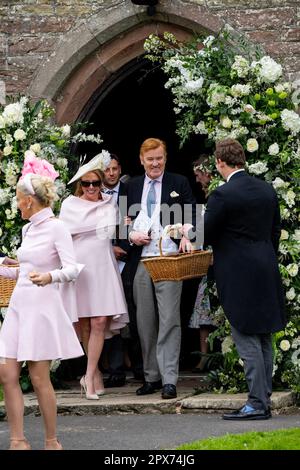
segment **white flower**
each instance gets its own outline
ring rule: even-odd
[[[257,140],[255,138],[251,138],[247,140],[247,145],[246,143],[247,151],[251,153],[252,153],[258,150],[259,146]]]
[[[297,134],[300,130],[300,118],[298,114],[292,110],[284,109],[281,113],[281,117],[283,128],[287,130],[292,132],[292,136],[293,135]]]
[[[270,57],[268,56],[263,56],[258,63],[260,66],[258,73],[259,78],[260,77],[261,81],[268,83],[272,83],[276,81],[282,74],[282,66]]]
[[[30,146],[30,151],[35,152],[33,153],[37,154],[41,151],[41,147],[39,143],[36,143]]]
[[[246,85],[240,84],[236,84],[231,87],[231,94],[235,97],[239,97],[249,95],[251,88],[250,84],[244,84]]]
[[[279,345],[282,350],[283,351],[287,351],[289,350],[291,346],[289,341],[287,340],[283,340],[279,343],[281,344]]]
[[[14,133],[14,137],[16,141],[20,141],[25,139],[26,138],[26,134],[23,129],[19,129],[21,128],[17,129]]]
[[[7,105],[6,107],[5,107],[2,115],[8,125],[9,125],[17,123],[22,124],[24,120],[23,114],[24,112],[24,107],[18,102]]]
[[[215,39],[216,38],[212,35],[208,35],[210,36],[207,36],[205,40],[203,41],[203,45],[207,47],[210,47],[214,41]]]
[[[248,104],[247,103],[244,107],[244,111],[250,114],[254,114],[255,113],[255,109],[252,105]]]
[[[300,366],[300,349],[298,349],[294,351],[291,357],[291,360],[294,365],[299,368]]]
[[[57,360],[52,360],[50,366],[50,370],[51,372],[55,372],[58,368],[61,362],[60,359],[55,359]]]
[[[287,203],[288,207],[293,207],[295,204],[295,199],[296,195],[293,190],[289,189],[285,194],[284,192],[282,196],[286,203]]]
[[[299,336],[293,340],[292,345],[292,349],[295,349],[299,348],[300,344],[300,336]]]
[[[8,156],[12,153],[13,147],[8,145],[9,146],[5,146],[3,150],[3,154],[4,156]]]
[[[231,68],[236,71],[238,77],[246,77],[248,73],[249,69],[249,63],[243,56],[237,55],[236,57],[235,55],[235,60]]]
[[[62,135],[63,137],[68,138],[70,137],[71,127],[67,124],[61,127]]]
[[[287,188],[289,184],[289,183],[283,181],[280,177],[276,177],[272,184],[275,190]]]
[[[273,143],[273,144],[269,146],[268,151],[269,155],[277,155],[279,152],[279,147],[277,143]]]
[[[294,287],[291,287],[286,293],[286,298],[291,301],[296,297],[296,293]]]
[[[200,134],[207,134],[208,132],[205,126],[205,122],[204,121],[200,121],[194,128],[195,133]]]
[[[294,232],[293,236],[291,237],[296,241],[300,241],[300,229],[296,229]]]
[[[268,171],[268,167],[266,162],[260,161],[258,162],[257,162],[248,166],[248,168],[249,172],[254,174],[259,175],[264,173]]]
[[[191,80],[186,82],[185,85],[184,84],[186,90],[191,93],[194,93],[198,91],[202,88],[204,80],[203,77],[198,78],[200,79],[195,80]]]
[[[227,354],[225,353],[231,352],[232,348],[234,343],[233,342],[232,336],[226,336],[223,341],[221,346],[222,352],[222,354]]]
[[[291,277],[293,277],[297,276],[298,272],[298,268],[297,264],[293,263],[292,263],[287,266],[286,265],[286,269],[288,273]]]
[[[66,168],[68,165],[68,160],[65,158],[58,157],[56,161],[56,165],[60,168]]]
[[[227,116],[223,116],[225,117],[221,117],[220,121],[222,126],[225,128],[231,128],[232,126],[232,120]]]
[[[287,240],[289,237],[289,233],[285,230],[282,229],[281,232],[280,240]]]

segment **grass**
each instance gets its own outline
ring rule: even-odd
[[[278,430],[266,432],[251,432],[240,434],[226,434],[225,436],[195,441],[189,444],[185,444],[177,448],[179,450],[300,450],[300,428],[292,428],[288,429]]]

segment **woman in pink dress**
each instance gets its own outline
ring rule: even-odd
[[[28,174],[17,183],[17,203],[23,219],[29,219],[30,223],[23,227],[23,241],[17,253],[20,268],[0,266],[0,275],[17,280],[0,333],[0,380],[3,386],[5,402],[10,432],[10,450],[30,450],[30,445],[24,436],[23,423],[24,402],[19,382],[20,371],[23,361],[27,361],[31,381],[36,393],[45,428],[45,450],[59,450],[63,449],[56,436],[56,398],[50,379],[50,365],[52,360],[73,358],[84,355],[70,319],[64,308],[57,283],[74,281],[78,274],[71,237],[63,222],[54,217],[51,206],[56,196],[53,179],[35,174]]]
[[[120,274],[113,250],[111,241],[114,236],[118,213],[118,209],[111,196],[106,195],[101,193],[103,171],[105,167],[105,156],[110,162],[109,153],[104,151],[88,163],[82,166],[70,182],[77,181],[75,196],[70,196],[62,203],[60,217],[69,229],[72,235],[77,262],[85,264],[75,284],[76,305],[77,311],[71,312],[72,320],[77,315],[79,322],[79,328],[82,341],[87,357],[87,365],[86,374],[81,378],[80,383],[87,399],[95,399],[104,394],[104,388],[102,375],[98,367],[98,363],[103,347],[104,339],[111,337],[119,332],[128,322],[127,308]],[[68,299],[69,293],[64,297],[64,286],[61,287],[63,298]]]

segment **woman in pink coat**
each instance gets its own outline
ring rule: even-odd
[[[124,327],[128,321],[127,307],[120,274],[113,250],[111,240],[114,236],[118,213],[117,205],[113,201],[112,197],[101,193],[103,171],[105,167],[105,157],[110,161],[108,152],[104,151],[88,163],[82,166],[70,182],[77,181],[75,196],[70,196],[62,203],[60,217],[68,228],[72,235],[77,262],[85,265],[75,283],[75,293],[76,301],[71,304],[76,307],[76,312],[70,312],[73,321],[79,320],[79,329],[82,341],[87,357],[87,367],[85,376],[81,378],[80,383],[85,392],[86,398],[93,400],[104,394],[104,388],[102,375],[98,367],[98,363],[103,347],[104,339],[119,333],[120,329]],[[61,286],[62,296],[65,302],[71,299],[69,286]]]
[[[19,381],[20,372],[23,361],[27,361],[31,381],[36,393],[45,428],[45,450],[61,450],[62,446],[56,438],[56,398],[50,379],[50,368],[51,360],[72,358],[81,356],[83,352],[70,319],[64,308],[58,286],[62,282],[72,282],[78,275],[71,236],[62,222],[54,217],[51,206],[56,196],[54,183],[51,178],[34,174],[27,174],[17,185],[17,203],[23,219],[29,219],[30,223],[23,228],[23,241],[17,253],[20,268],[0,266],[0,275],[18,280],[0,331],[0,380],[3,385],[5,402],[10,432],[10,450],[29,450],[30,446],[23,433],[23,419],[24,403]]]

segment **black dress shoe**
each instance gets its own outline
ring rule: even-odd
[[[107,388],[116,387],[120,387],[124,386],[126,382],[126,378],[121,376],[109,376],[108,378],[104,380],[104,387]]]
[[[263,420],[270,419],[271,417],[271,412],[268,408],[268,410],[258,409],[254,409],[246,405],[241,408],[230,413],[226,413],[221,417],[225,420]]]
[[[163,387],[162,394],[162,398],[165,399],[172,399],[177,397],[176,386],[172,384],[165,384]]]
[[[154,393],[162,388],[162,384],[161,379],[160,381],[152,382],[145,382],[143,385],[143,386],[136,390],[136,394],[139,395],[145,395]]]

